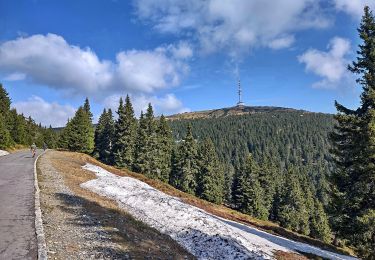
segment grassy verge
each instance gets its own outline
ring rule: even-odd
[[[25,145],[16,144],[15,146],[10,147],[6,149],[5,150],[10,153],[14,153],[20,151],[30,149],[30,147]]]

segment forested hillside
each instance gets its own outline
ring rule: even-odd
[[[202,119],[182,120],[173,120],[169,122],[173,131],[176,142],[180,142],[186,134],[187,127],[191,124],[193,135],[198,141],[208,139],[212,140],[220,161],[224,169],[225,181],[224,185],[225,193],[225,202],[233,208],[261,219],[268,219],[279,223],[283,226],[302,233],[327,241],[331,240],[328,218],[324,208],[329,203],[328,186],[327,178],[332,170],[332,163],[329,152],[330,147],[328,136],[334,125],[334,120],[332,115],[291,110],[277,110],[267,109],[267,112],[256,113],[244,115]]]
[[[24,146],[28,146],[34,143],[39,147],[43,147],[44,142],[49,148],[56,148],[56,143],[57,137],[51,126],[47,128],[35,123],[35,121],[30,117],[26,118],[23,114],[19,114],[15,108],[11,108],[11,99],[8,94],[5,88],[0,83],[0,149],[6,149],[14,147],[17,145]]]
[[[213,141],[217,153],[220,159],[228,168],[239,169],[242,160],[251,152],[256,162],[268,161],[274,163],[282,172],[294,167],[295,171],[306,173],[316,189],[323,203],[327,205],[327,199],[324,195],[324,190],[326,186],[326,177],[330,172],[332,168],[332,163],[330,159],[328,134],[332,130],[334,123],[333,115],[317,113],[307,113],[299,111],[281,111],[277,112],[269,112],[219,118],[198,119],[188,120],[174,120],[169,122],[176,140],[180,140],[185,134],[187,126],[191,124],[195,138],[203,140],[208,137]]]

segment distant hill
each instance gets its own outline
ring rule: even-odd
[[[281,107],[263,106],[235,106],[232,107],[216,109],[200,111],[192,112],[188,112],[167,116],[166,118],[170,120],[178,120],[197,119],[220,118],[230,116],[237,116],[251,114],[263,113],[282,112],[294,112],[298,111],[302,113],[312,113],[307,111]]]

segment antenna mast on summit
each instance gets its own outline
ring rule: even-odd
[[[241,83],[239,79],[238,81],[238,101],[237,106],[243,106],[245,105],[243,101],[242,103],[242,94]]]

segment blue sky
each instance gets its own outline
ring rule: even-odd
[[[19,111],[45,125],[62,126],[88,95],[96,119],[104,107],[117,108],[119,96],[131,95],[137,115],[150,102],[154,105],[157,113],[173,114],[178,112],[193,111],[233,106],[237,100],[236,88],[237,78],[241,79],[245,104],[250,105],[279,106],[296,108],[319,112],[334,113],[334,99],[350,107],[358,106],[360,90],[351,74],[347,72],[346,65],[355,58],[355,52],[359,41],[356,30],[361,18],[363,6],[367,4],[374,9],[375,3],[369,0],[210,0],[202,1],[164,0],[112,1],[106,0],[80,1],[76,0],[58,1],[10,1],[0,0],[0,80],[10,94],[14,106]]]

